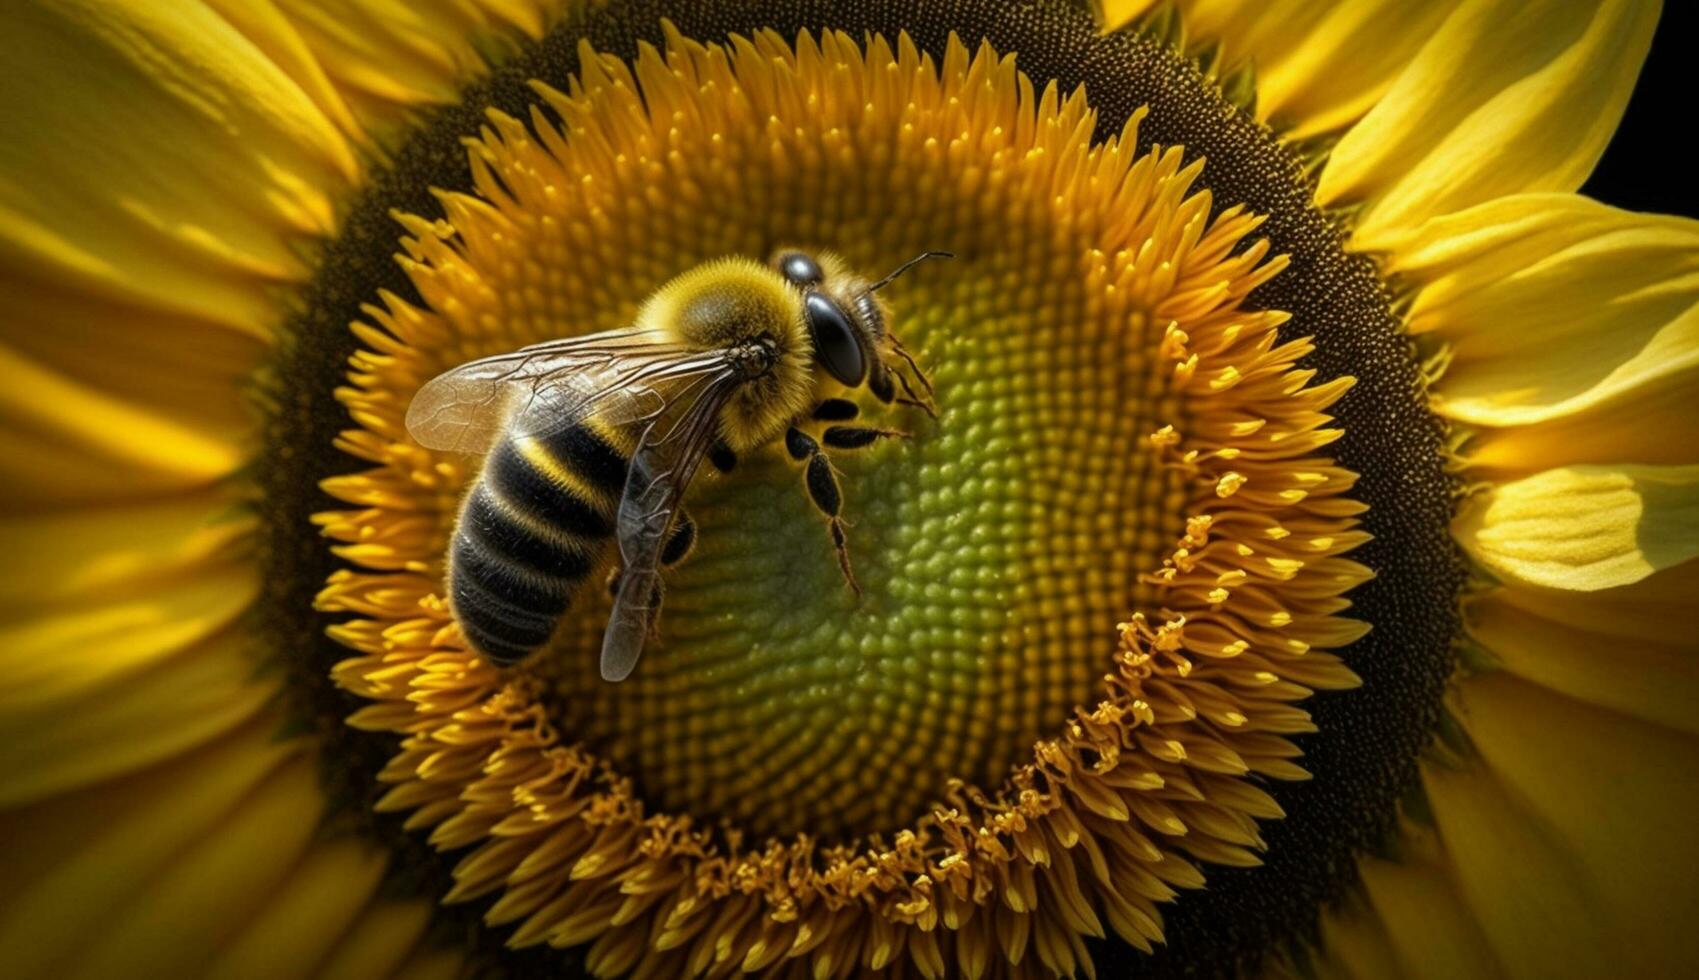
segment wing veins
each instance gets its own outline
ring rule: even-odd
[[[701,389],[663,432],[657,432],[665,420],[655,417],[644,428],[632,458],[618,514],[618,539],[622,563],[622,578],[605,634],[601,659],[601,674],[606,681],[623,680],[635,667],[655,614],[659,576],[659,556],[682,497],[711,442],[720,409],[736,386],[737,373],[726,364],[716,373],[695,376],[685,390]]]
[[[725,365],[724,351],[704,351],[664,339],[659,331],[636,329],[606,332],[548,342],[473,361],[437,376],[419,390],[408,410],[406,425],[418,443],[428,448],[467,453],[482,453],[511,426],[541,437],[598,411],[612,424],[639,422],[659,416],[671,399],[656,388],[682,376],[713,371]]]

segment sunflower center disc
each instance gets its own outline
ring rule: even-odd
[[[775,451],[750,460],[729,478],[702,477],[688,500],[702,534],[697,552],[669,578],[660,638],[625,684],[604,684],[595,670],[606,603],[579,611],[546,669],[556,673],[560,723],[634,777],[645,795],[670,811],[725,818],[755,833],[836,835],[894,830],[941,798],[950,777],[992,786],[1075,706],[1091,700],[1116,648],[1116,624],[1135,606],[1136,574],[1157,566],[1183,524],[1177,476],[1159,467],[1143,436],[1160,427],[1153,339],[1143,320],[1086,300],[1092,249],[1116,250],[1095,215],[1058,220],[1084,202],[1035,204],[992,187],[961,187],[946,154],[915,141],[882,167],[869,167],[853,135],[830,153],[819,130],[784,152],[818,164],[782,167],[758,186],[739,180],[707,192],[687,225],[674,225],[676,268],[728,251],[760,254],[771,242],[800,241],[834,249],[873,271],[932,246],[957,249],[960,257],[892,290],[899,332],[934,376],[940,420],[863,401],[877,423],[911,431],[914,439],[838,458],[853,563],[866,593],[857,601],[840,574],[825,527],[804,496],[799,470]],[[724,162],[728,175],[758,167],[768,150],[759,130],[719,146],[681,146],[679,182]],[[636,230],[664,222],[624,188],[609,189],[611,222]],[[1023,245],[981,253],[973,241],[984,235]]]
[[[521,133],[508,134],[490,155],[508,188],[532,180],[559,188],[554,198],[503,209],[503,238],[464,227],[466,264],[476,270],[494,334],[461,337],[462,345],[500,350],[619,322],[665,278],[723,254],[765,255],[782,242],[835,251],[872,276],[925,249],[953,249],[959,258],[916,270],[889,290],[898,332],[937,384],[941,419],[863,399],[871,421],[914,433],[866,452],[838,454],[852,557],[866,592],[858,601],[842,579],[824,526],[778,446],[751,457],[730,477],[700,476],[686,502],[701,530],[699,550],[669,576],[660,635],[628,682],[605,684],[596,669],[607,599],[582,593],[558,644],[532,668],[552,682],[551,712],[563,734],[612,761],[654,805],[767,835],[805,832],[824,838],[896,830],[941,799],[952,777],[992,787],[1077,705],[1091,702],[1117,648],[1116,624],[1136,607],[1137,573],[1155,568],[1185,523],[1180,475],[1160,465],[1145,436],[1175,419],[1155,356],[1163,333],[1131,296],[1102,293],[1114,256],[1139,245],[1135,215],[1165,183],[1151,179],[1142,200],[1103,193],[1044,157],[1086,152],[1084,99],[1035,104],[1008,60],[984,51],[972,68],[923,66],[914,49],[841,50],[834,41],[825,55],[800,55],[794,106],[755,94],[728,99],[714,62],[673,51],[671,75],[653,58],[638,64],[646,113],[618,62],[588,73],[579,99],[556,99],[556,110],[581,130],[552,163]],[[834,71],[902,78],[895,93],[854,99],[830,87]],[[711,120],[708,125],[676,126],[677,112]]]

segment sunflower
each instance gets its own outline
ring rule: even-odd
[[[207,2],[155,10],[114,2],[11,4],[4,10],[0,219],[5,300],[4,543],[0,943],[11,975],[962,975],[1677,975],[1699,969],[1694,700],[1699,684],[1688,606],[1699,591],[1699,224],[1613,209],[1577,195],[1627,103],[1659,11],[1625,0],[898,4],[299,0]],[[586,593],[543,656],[500,670],[472,652],[443,593],[444,549],[479,460],[422,449],[402,422],[411,396],[435,374],[482,355],[620,326],[675,275],[724,255],[765,256],[782,244],[824,249],[873,277],[928,249],[953,251],[890,285],[893,324],[933,387],[873,413],[906,435],[835,459],[861,592],[851,592],[784,453],[761,451],[691,486],[698,550],[670,574],[658,637],[629,681],[605,684],[592,666],[609,602]]]

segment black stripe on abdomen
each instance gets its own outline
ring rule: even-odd
[[[577,581],[587,575],[606,533],[569,541],[557,536],[555,531],[535,526],[515,512],[516,508],[508,499],[495,493],[488,483],[480,483],[466,503],[461,519],[461,530],[474,542],[489,550],[494,556],[521,567],[514,572],[528,572],[537,577]],[[553,522],[536,514],[537,508],[534,500],[526,509],[538,524]]]
[[[491,660],[501,664],[517,662],[546,643],[553,633],[561,611],[547,613],[520,606],[497,591],[501,587],[474,545],[457,533],[456,538],[452,587],[454,611],[463,633],[472,645]],[[569,596],[562,598],[559,604],[563,609]]]
[[[605,496],[616,501],[623,495],[629,460],[590,425],[581,420],[560,430],[541,437],[537,440],[555,458],[567,463],[572,471]]]
[[[453,608],[468,641],[491,660],[503,664],[519,661],[548,642],[575,592],[596,565],[613,532],[612,495],[603,500],[585,500],[578,487],[598,491],[607,480],[605,460],[582,461],[541,447],[548,455],[534,463],[510,440],[505,440],[491,453],[482,476],[463,506],[451,547],[451,592]]]
[[[599,507],[560,487],[523,456],[512,441],[505,441],[491,455],[486,465],[483,478],[505,504],[519,510],[534,520],[581,538],[598,539],[610,536],[613,531],[611,515]],[[623,484],[612,493],[615,500],[623,490]],[[588,483],[592,478],[586,473],[583,477]]]

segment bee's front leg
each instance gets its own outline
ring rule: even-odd
[[[829,447],[843,449],[857,449],[866,447],[881,438],[907,438],[912,434],[900,430],[860,426],[833,425],[823,430],[822,441]],[[855,420],[861,412],[857,404],[846,399],[831,398],[821,401],[813,410],[810,417],[815,420],[834,422]]]
[[[859,449],[864,448],[883,438],[909,438],[912,434],[901,430],[856,426],[830,426],[822,434],[822,440],[827,446],[842,449]]]
[[[928,394],[922,399],[903,375],[880,362],[876,362],[871,369],[868,380],[868,388],[879,401],[888,405],[893,403],[920,409],[936,421],[939,416],[931,397],[932,385],[924,374],[918,374]],[[914,363],[905,352],[903,356],[909,359],[910,364]],[[902,390],[901,396],[897,391],[899,384]]]
[[[787,430],[785,437],[786,449],[791,458],[805,464],[805,485],[812,503],[828,518],[830,531],[843,575],[847,583],[858,597],[863,593],[854,575],[847,550],[847,541],[841,516],[842,496],[835,473],[816,439],[794,427]]]

